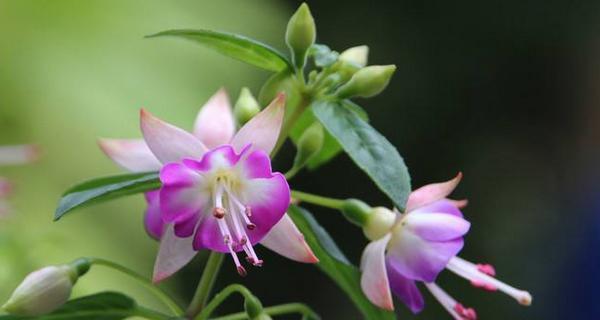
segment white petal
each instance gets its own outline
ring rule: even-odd
[[[177,237],[174,233],[173,226],[169,224],[162,237],[157,258],[155,263],[153,277],[153,282],[157,283],[169,277],[176,272],[189,263],[197,253],[197,251],[193,250],[193,238],[195,237],[181,238]]]
[[[312,263],[316,263],[319,261],[305,241],[302,233],[298,229],[289,216],[286,213],[281,220],[274,226],[260,243],[269,249],[285,257],[299,262]]]
[[[39,148],[34,145],[15,145],[11,146],[0,146],[0,165],[11,165],[27,163],[34,161],[39,157]]]
[[[194,135],[198,138],[210,149],[226,144],[230,142],[235,132],[235,124],[230,102],[225,89],[221,89],[212,96],[199,112],[194,125]]]
[[[388,310],[393,310],[393,304],[386,267],[385,258],[385,253],[386,247],[391,237],[391,233],[378,240],[368,244],[363,253],[361,260],[361,288],[370,301],[381,308]]]
[[[99,139],[98,143],[103,152],[119,166],[127,170],[134,172],[154,171],[160,169],[161,164],[148,147],[143,139]]]
[[[281,92],[268,106],[249,121],[240,129],[234,137],[231,143],[238,152],[251,143],[254,148],[261,150],[268,154],[270,153],[277,143],[283,120],[285,108],[285,95]]]
[[[144,109],[141,109],[140,115],[141,123],[141,129],[146,143],[155,156],[163,163],[176,162],[186,158],[192,158],[199,159],[207,150],[200,140],[184,130],[165,122],[154,116]]]

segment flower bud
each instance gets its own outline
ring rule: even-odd
[[[360,200],[356,199],[346,199],[341,209],[342,214],[351,222],[361,227],[365,225],[367,221],[372,208],[364,202]]]
[[[252,118],[258,113],[260,112],[260,107],[258,103],[248,88],[244,87],[241,90],[239,97],[234,106],[234,115],[239,125],[242,126]]]
[[[322,149],[324,138],[324,134],[323,127],[319,123],[315,122],[303,132],[297,143],[297,151],[296,156],[294,160],[294,167],[300,168],[304,166],[310,159]]]
[[[15,290],[9,299],[2,307],[7,313],[24,316],[36,316],[49,313],[60,307],[69,299],[72,288],[79,276],[77,268],[69,265],[63,265],[59,266],[48,266],[29,274]]]
[[[303,3],[289,20],[287,27],[285,39],[288,46],[292,52],[293,56],[294,64],[297,68],[301,68],[305,65],[306,59],[306,54],[309,48],[315,43],[316,33],[315,23],[307,3]]]
[[[369,48],[365,44],[360,46],[352,47],[344,51],[340,55],[338,59],[349,63],[352,63],[361,68],[366,66],[368,57]]]
[[[363,232],[367,238],[373,241],[379,239],[390,231],[396,220],[396,215],[393,211],[388,209],[384,207],[374,207],[371,211],[367,218],[366,222],[363,226]]]
[[[356,96],[368,98],[376,95],[383,91],[388,84],[391,77],[397,68],[393,65],[387,65],[385,66],[368,66],[357,71],[347,83],[340,87],[336,93],[337,96],[341,98],[348,98]]]

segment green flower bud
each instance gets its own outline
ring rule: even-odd
[[[357,71],[347,83],[342,86],[337,90],[336,95],[341,98],[348,98],[357,96],[360,97],[371,97],[376,95],[383,91],[388,84],[391,77],[397,68],[393,65],[388,65],[384,66],[368,66]]]
[[[243,87],[237,100],[234,106],[234,115],[239,125],[241,126],[247,122],[252,118],[258,113],[260,112],[260,106],[248,88]]]
[[[366,237],[371,240],[376,240],[382,237],[386,234],[389,233],[396,220],[396,214],[391,210],[384,207],[374,207],[371,211],[367,218],[366,222],[363,226],[363,231]]]
[[[339,60],[354,64],[359,67],[365,67],[367,64],[369,48],[365,44],[360,46],[352,47],[342,52],[339,57]]]
[[[364,202],[360,200],[356,199],[346,199],[341,209],[342,214],[351,222],[361,227],[367,223],[369,214],[371,213],[372,208]]]
[[[292,53],[294,64],[296,67],[301,68],[305,65],[307,50],[315,43],[316,33],[316,29],[314,20],[307,4],[303,3],[289,20],[287,27],[285,38],[286,42]]]
[[[258,298],[254,296],[247,296],[244,301],[244,307],[249,319],[263,319],[259,317],[264,314],[262,304]]]
[[[52,266],[46,267],[29,274],[15,290],[9,299],[4,305],[2,309],[11,314],[25,316],[37,316],[49,313],[59,308],[69,299],[71,292],[73,286],[81,275],[89,270],[89,263],[87,266],[82,260],[79,263],[70,265]]]
[[[324,133],[323,126],[316,122],[313,124],[303,132],[297,143],[297,151],[296,156],[294,162],[294,167],[299,168],[303,167],[308,161],[322,149],[324,138]]]

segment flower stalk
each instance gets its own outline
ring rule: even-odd
[[[319,320],[320,318],[314,311],[307,306],[303,304],[299,303],[288,303],[264,308],[263,312],[271,316],[275,316],[296,313],[302,315],[303,319],[312,320]],[[212,320],[242,320],[247,319],[247,314],[244,312],[240,312],[220,317],[214,318]]]
[[[207,302],[217,277],[224,258],[223,253],[211,252],[207,261],[199,283],[191,302],[186,311],[186,316],[191,319],[198,315]]]

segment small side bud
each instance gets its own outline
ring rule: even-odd
[[[293,166],[296,168],[301,168],[315,155],[322,149],[324,138],[324,133],[323,126],[316,122],[305,130],[298,141],[297,146],[297,151]]]
[[[303,68],[306,62],[306,55],[309,48],[315,43],[316,35],[316,28],[314,19],[307,4],[303,3],[289,20],[287,27],[285,38],[286,42],[292,53],[294,64],[299,69]]]
[[[360,200],[356,199],[346,199],[341,209],[343,215],[351,222],[361,227],[363,227],[367,223],[369,214],[371,213],[372,208],[364,202]]]
[[[260,105],[254,97],[248,88],[243,87],[237,100],[234,106],[234,115],[239,125],[242,126],[257,114],[260,112]]]
[[[367,64],[369,48],[365,44],[360,46],[352,47],[342,52],[339,57],[339,60],[354,64],[359,67],[365,67]]]
[[[388,65],[384,66],[368,66],[357,71],[347,83],[340,87],[336,93],[337,96],[341,98],[360,97],[364,97],[366,98],[374,96],[378,94],[385,89],[396,69],[395,65]]]
[[[66,265],[45,267],[28,275],[23,281],[15,290],[9,299],[1,308],[11,314],[23,316],[37,316],[49,313],[61,307],[69,298],[71,294],[72,288],[81,274],[87,272],[85,263],[79,264],[80,268],[76,265]]]
[[[258,298],[254,296],[246,296],[244,302],[244,307],[245,311],[247,314],[249,319],[264,319],[259,317],[264,314],[264,313],[262,304]]]
[[[378,239],[382,237],[389,232],[394,224],[396,219],[396,215],[393,211],[388,209],[384,207],[376,207],[371,210],[369,215],[363,228],[364,233],[367,238],[373,241]]]

